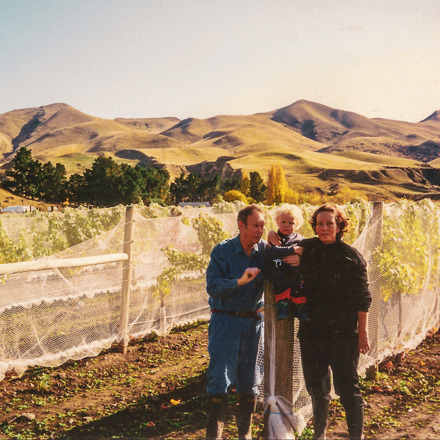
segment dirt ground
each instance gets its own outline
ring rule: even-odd
[[[366,401],[365,430],[366,438],[375,439],[440,439],[440,332],[428,336],[415,350],[387,359],[380,365],[376,380],[362,379],[363,394]],[[343,412],[338,402],[334,402],[328,439],[347,438],[345,424],[343,420]]]
[[[162,338],[153,335],[131,342],[126,354],[119,353],[116,347],[103,352],[97,357],[68,362],[56,368],[33,367],[21,376],[11,373],[0,384],[0,439],[97,439],[189,439],[203,438],[205,422],[205,400],[206,370],[208,362],[207,347],[207,323],[198,323],[173,331],[169,336]],[[366,403],[366,439],[440,439],[440,333],[428,337],[416,350],[388,359],[382,363],[376,380],[361,380]],[[347,438],[343,411],[337,400],[333,400],[328,439]],[[236,438],[236,431],[233,413],[236,407],[236,399],[232,394],[224,438]],[[254,438],[263,439],[263,416],[260,410],[255,418]],[[300,438],[304,440],[311,438],[311,423]]]

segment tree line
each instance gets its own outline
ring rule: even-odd
[[[99,157],[94,160],[92,167],[85,170],[82,174],[76,173],[68,177],[65,166],[59,163],[54,166],[50,161],[44,164],[33,158],[30,149],[21,147],[12,162],[12,168],[6,172],[6,178],[2,183],[2,187],[17,195],[54,204],[67,203],[78,206],[84,204],[102,207],[140,203],[149,204],[153,202],[164,204],[177,204],[184,201],[212,201],[231,191],[240,190],[243,184],[239,176],[221,180],[218,175],[211,178],[202,177],[195,173],[183,174],[170,183],[170,176],[167,170],[139,165],[133,166],[117,163],[110,157]],[[264,201],[266,188],[262,179],[258,172],[252,172],[248,177],[247,192],[257,202]]]
[[[99,157],[95,159],[90,169],[86,169],[83,174],[76,173],[68,177],[64,165],[58,163],[54,166],[50,161],[44,164],[33,158],[30,150],[23,146],[18,151],[12,162],[12,168],[6,172],[6,179],[2,182],[2,186],[16,195],[55,204],[67,203],[74,206],[85,204],[100,207],[109,207],[121,204],[125,205],[141,203],[148,205],[153,202],[165,205],[177,205],[181,202],[219,202],[223,200],[229,202],[238,200],[247,203],[264,203],[268,205],[284,203],[300,204],[304,203],[317,204],[328,201],[343,203],[358,197],[367,198],[364,194],[346,187],[340,188],[331,194],[324,194],[318,191],[307,191],[299,185],[290,185],[287,181],[282,167],[279,163],[271,165],[266,183],[257,171],[248,172],[243,170],[241,175],[221,180],[219,175],[210,178],[193,173],[183,173],[171,182],[168,170],[152,167],[145,167],[141,165],[132,166],[115,162],[111,157]]]

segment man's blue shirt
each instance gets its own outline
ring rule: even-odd
[[[246,268],[253,267],[263,269],[267,243],[263,240],[255,244],[251,254],[248,258],[243,249],[239,236],[224,241],[215,246],[211,254],[211,258],[206,273],[207,287],[207,291],[210,297],[209,302],[210,307],[220,310],[227,311],[249,311],[256,310],[262,306],[262,298],[264,286],[264,281],[262,272],[252,281],[242,286],[237,286],[237,281],[243,274]]]

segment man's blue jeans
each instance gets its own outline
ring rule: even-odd
[[[208,375],[207,394],[227,394],[229,387],[236,388],[238,394],[247,395],[258,395],[258,386],[261,382],[262,377],[256,370],[256,366],[259,343],[263,328],[263,320],[250,317],[239,317],[221,313],[212,313],[208,331],[209,335],[208,351],[210,356],[210,361],[208,369]]]

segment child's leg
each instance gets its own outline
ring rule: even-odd
[[[289,317],[289,302],[285,300],[277,301],[274,305],[276,312],[276,318],[277,320],[281,320],[285,319]]]
[[[273,270],[271,280],[273,285],[274,291],[274,305],[276,312],[276,316],[277,320],[279,320],[287,318],[289,314],[289,305],[288,305],[291,295],[291,290],[288,283],[285,275],[281,268],[277,268]]]
[[[305,308],[306,302],[306,298],[303,293],[302,284],[302,279],[297,287],[293,288],[291,292],[292,292],[291,300],[295,306],[295,316],[299,319],[307,322],[311,321],[307,314]]]

